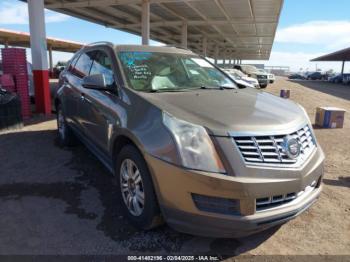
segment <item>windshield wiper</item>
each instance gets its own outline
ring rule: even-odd
[[[209,86],[203,86],[205,85],[202,86],[198,89],[212,89],[217,90],[218,89],[223,90],[225,89],[220,86],[219,87]]]
[[[225,89],[238,89],[236,87],[232,86],[220,86],[220,88]]]
[[[165,92],[182,92],[191,91],[191,89],[187,88],[178,89],[174,88],[176,89],[172,88],[166,88],[164,89],[153,89],[149,90],[150,93]]]
[[[203,84],[203,86],[192,88],[172,88],[156,89],[152,89],[148,90],[149,93],[153,93],[170,92],[187,92],[200,89],[215,90],[235,89],[236,89],[236,87],[226,86],[204,86]]]
[[[209,86],[201,86],[200,89],[217,89],[221,90],[232,89],[236,89],[236,87],[224,86],[219,86],[215,87],[211,86],[207,87]]]

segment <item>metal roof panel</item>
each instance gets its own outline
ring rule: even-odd
[[[181,44],[181,27],[183,23],[188,23],[188,46],[196,52],[202,52],[202,40],[205,36],[208,40],[208,54],[213,55],[216,48],[220,48],[220,54],[226,54],[225,50],[233,50],[240,46],[234,53],[237,59],[265,59],[269,57],[282,6],[284,0],[149,0],[151,5],[150,11],[151,31],[151,38],[168,44]],[[142,0],[76,0],[72,1],[64,0],[44,0],[47,8],[96,23],[135,34],[141,35],[141,6]],[[261,54],[261,48],[260,44],[266,45],[266,53]],[[245,44],[250,44],[249,48],[245,48]],[[256,38],[248,40],[251,36]]]

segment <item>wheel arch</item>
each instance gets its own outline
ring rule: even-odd
[[[132,145],[133,146],[140,152],[142,156],[144,155],[143,153],[134,141],[128,136],[124,134],[117,135],[114,139],[112,146],[112,158],[115,159],[124,146],[128,145]]]
[[[114,171],[116,171],[116,167],[115,165],[117,161],[115,161],[117,157],[119,152],[121,151],[123,147],[127,145],[131,145],[135,147],[139,152],[143,158],[149,171],[156,195],[157,200],[159,205],[160,203],[161,196],[159,194],[160,191],[158,182],[154,174],[154,171],[147,161],[145,156],[146,152],[142,149],[139,142],[136,141],[138,140],[131,135],[127,133],[121,133],[115,137],[112,143],[112,157]]]

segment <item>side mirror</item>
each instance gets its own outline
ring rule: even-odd
[[[82,85],[84,88],[102,90],[107,90],[109,89],[107,86],[104,75],[102,74],[95,74],[93,75],[85,76],[82,81]]]

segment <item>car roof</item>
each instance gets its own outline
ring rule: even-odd
[[[169,53],[186,54],[191,55],[196,55],[195,53],[190,50],[184,48],[172,46],[160,46],[140,45],[115,45],[114,48],[117,52],[129,51],[133,52],[150,52]]]

